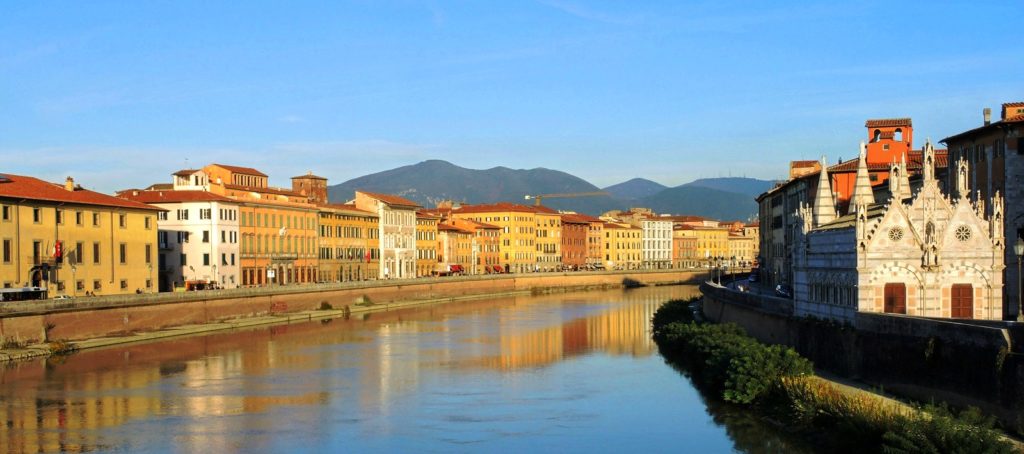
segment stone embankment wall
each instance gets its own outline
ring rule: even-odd
[[[98,298],[81,298],[73,301],[31,302],[3,306],[0,315],[0,339],[9,338],[29,343],[50,339],[83,340],[177,326],[280,313],[314,310],[326,302],[336,309],[368,302],[381,306],[391,302],[455,298],[477,295],[504,294],[569,289],[606,288],[622,286],[626,278],[648,285],[695,282],[698,272],[668,270],[664,271],[584,273],[545,273],[371,281],[355,283],[273,287],[163,294],[151,294]]]
[[[980,407],[1020,433],[1024,431],[1024,327],[1017,323],[961,321],[882,314],[857,313],[853,324],[841,324],[829,321],[792,316],[792,302],[786,299],[742,293],[704,283],[701,287],[704,297],[704,314],[713,321],[739,324],[758,340],[790,346],[814,362],[817,367],[842,376],[856,379],[894,393],[924,402],[943,401],[959,406],[971,405]]]

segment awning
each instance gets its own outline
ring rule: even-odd
[[[450,268],[451,272],[455,273],[459,273],[463,272],[463,270],[462,266],[457,264],[452,264],[454,265],[450,265]]]

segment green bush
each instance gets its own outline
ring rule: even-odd
[[[945,408],[931,406],[907,418],[904,423],[894,427],[884,433],[882,449],[884,453],[899,454],[922,453],[1010,453],[1017,452],[1011,443],[1001,437],[993,428],[995,420],[991,417],[986,417],[976,408],[971,407],[957,415]]]

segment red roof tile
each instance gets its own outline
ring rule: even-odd
[[[1009,107],[1024,107],[1024,102],[1010,102],[1008,103],[1003,103],[1002,105],[1004,108]]]
[[[117,196],[124,199],[147,204],[164,203],[197,202],[235,202],[234,200],[220,195],[204,191],[193,190],[171,191],[146,191],[126,190],[118,192]]]
[[[414,207],[420,207],[417,203],[399,196],[387,194],[374,193],[360,190],[355,191],[361,193],[390,205],[396,205]]]
[[[894,119],[870,119],[866,121],[865,126],[869,128],[880,127],[907,126],[911,126],[912,124],[910,118],[898,118]]]
[[[462,233],[471,235],[474,233],[468,230],[451,225],[449,224],[441,223],[437,225],[439,231],[448,231]]]
[[[323,204],[319,207],[330,209],[352,212],[358,215],[362,215],[375,217],[379,216],[375,213],[374,213],[356,208],[354,204]]]
[[[69,192],[63,185],[51,183],[31,177],[9,174],[0,174],[0,197],[46,201],[99,206],[105,206],[160,211],[164,209],[137,202],[122,199],[92,191],[79,188]]]
[[[279,195],[298,197],[304,197],[303,195],[297,192],[280,188],[258,187],[229,184],[224,184],[224,188],[228,189],[252,192]]]
[[[220,164],[215,163],[211,165],[220,167],[234,173],[257,176],[267,177],[267,175],[253,168],[247,167],[236,166]]]
[[[199,171],[201,169],[184,169],[176,172],[171,175],[178,176],[189,176]]]
[[[533,207],[505,202],[498,202],[500,203],[475,205],[464,205],[457,209],[453,209],[453,213],[481,213],[504,212],[537,212]]]
[[[790,162],[791,167],[812,167],[820,163],[819,161],[813,160],[798,160]]]
[[[310,172],[311,173],[309,173],[305,175],[295,176],[290,179],[310,179],[327,180],[327,178],[315,175]]]

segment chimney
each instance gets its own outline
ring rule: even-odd
[[[66,191],[73,191],[75,190],[75,186],[74,179],[70,176],[69,175],[66,179],[64,187]]]
[[[991,109],[987,107],[983,109],[984,126],[985,124],[986,126],[991,124]]]

